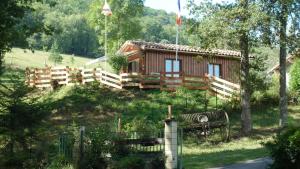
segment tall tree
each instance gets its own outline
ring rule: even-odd
[[[249,36],[248,38],[249,30],[247,24],[248,24],[249,14],[249,4],[248,0],[239,0],[238,5],[240,9],[240,25],[239,29],[238,29],[240,42],[239,43],[241,54],[241,98],[242,114],[241,112],[242,130],[243,134],[247,135],[252,129],[251,115],[250,104],[250,94],[249,75],[249,67],[250,69],[249,62]]]
[[[208,2],[197,5],[194,3],[190,3],[194,15],[198,17],[198,25],[196,31],[199,34],[202,41],[202,47],[211,48],[224,48],[238,50],[241,52],[241,102],[242,111],[241,116],[242,132],[245,136],[250,133],[252,129],[251,113],[250,106],[250,78],[249,71],[250,67],[249,58],[249,52],[251,44],[255,43],[257,38],[257,34],[250,32],[256,32],[258,25],[258,20],[262,14],[259,11],[258,5],[252,1],[244,0],[240,0],[236,3],[222,4],[215,4]]]
[[[126,40],[135,39],[139,38],[142,29],[139,21],[137,16],[141,16],[144,8],[144,0],[107,0],[110,6],[112,11],[112,15],[107,18],[108,48],[108,53],[113,54]],[[99,43],[104,47],[105,27],[105,16],[101,12],[102,8],[104,4],[104,1],[95,0],[91,5],[91,8],[89,12],[89,19],[90,23],[95,29],[98,34]],[[102,47],[102,52],[104,49]]]
[[[0,43],[0,74],[2,73],[3,69],[3,58],[6,52],[7,52],[11,49],[13,41],[17,31],[14,27],[17,23],[18,23],[19,19],[23,17],[26,9],[28,9],[28,6],[30,2],[30,0],[2,0],[0,4],[0,38],[1,36]]]
[[[280,97],[279,105],[280,115],[279,125],[282,127],[286,126],[288,122],[287,120],[288,116],[287,105],[287,100],[286,71],[287,73],[286,66],[286,58],[288,49],[291,52],[300,46],[300,45],[295,43],[299,40],[300,24],[299,25],[300,15],[300,0],[263,0],[262,3],[266,8],[271,8],[267,11],[273,11],[268,15],[271,15],[272,22],[276,23],[277,21],[279,29],[276,27],[270,28],[274,30],[278,36],[280,49],[279,56],[279,66],[280,78],[279,83],[280,81],[280,87],[279,91]],[[288,34],[288,29],[291,34]]]
[[[36,49],[43,50],[41,49],[49,50],[52,46],[55,41],[60,48],[62,53],[72,54],[86,56],[95,56],[98,48],[97,36],[94,30],[87,22],[87,17],[86,13],[88,12],[90,3],[93,1],[91,0],[53,0],[49,1],[44,1],[36,2],[32,4],[33,12],[27,13],[22,21],[24,23],[30,22],[31,25],[37,25],[44,24],[47,31],[39,32],[31,36],[27,40],[31,48]]]
[[[286,66],[287,46],[287,35],[286,30],[287,30],[288,10],[288,4],[284,0],[280,0],[280,7],[279,18],[280,28],[279,32],[280,44],[280,52],[279,59],[280,65],[279,69],[280,75],[280,101],[279,105],[280,111],[280,120],[279,125],[282,127],[286,126],[288,122],[287,121],[288,114],[287,109],[287,96],[286,89],[287,91],[286,84]]]
[[[35,155],[37,147],[41,148],[40,143],[46,140],[43,136],[47,136],[46,122],[49,116],[48,106],[45,102],[39,101],[40,97],[31,95],[33,90],[27,86],[18,74],[13,74],[4,82],[0,80],[0,98],[1,96],[0,105],[0,130],[1,144],[2,144],[0,156],[1,156],[0,168],[24,168],[25,162],[31,160],[35,162],[31,164],[36,166],[26,166],[29,168],[39,168],[38,162],[33,160],[42,159],[41,155],[47,152],[42,152],[41,154]]]

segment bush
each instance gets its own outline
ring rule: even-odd
[[[125,157],[121,159],[116,163],[115,164],[113,168],[114,169],[143,169],[145,168],[145,164],[144,159],[136,156],[127,156],[129,157]]]
[[[55,158],[48,167],[45,168],[47,169],[73,169],[73,166],[69,164],[68,163],[64,156],[58,155],[60,156],[55,157]]]
[[[273,75],[270,86],[267,91],[254,91],[251,96],[251,101],[252,105],[275,105],[279,103],[279,76],[275,74],[276,75]]]
[[[85,142],[90,143],[85,147],[84,158],[79,160],[79,168],[105,169],[107,167],[108,163],[105,157],[109,152],[110,154],[111,144],[106,143],[111,141],[111,139],[112,135],[110,126],[107,124],[102,124],[88,132],[87,133],[86,138],[87,136],[87,141]]]
[[[266,91],[269,85],[269,82],[267,78],[266,80],[267,75],[266,73],[267,67],[266,60],[267,62],[268,54],[264,53],[261,49],[253,49],[252,53],[255,57],[252,59],[250,61],[249,77],[250,93],[252,93],[255,91]]]
[[[271,152],[271,156],[274,160],[274,162],[271,166],[272,169],[300,169],[300,127],[291,127],[282,131],[275,137],[274,141],[268,142],[266,146]]]
[[[164,169],[165,167],[165,159],[163,155],[159,155],[161,156],[158,156],[152,159],[149,164],[149,168],[152,169]]]
[[[291,91],[300,91],[300,59],[297,59],[295,63],[292,66],[290,72],[291,79],[290,82],[290,87]]]
[[[116,55],[111,57],[110,57],[108,61],[109,63],[112,67],[115,72],[116,73],[120,73],[120,71],[122,68],[123,67],[127,67],[128,64],[127,57],[123,55]]]
[[[51,52],[49,57],[48,60],[53,62],[55,65],[58,64],[62,63],[63,59],[63,58],[59,53],[59,48],[56,42],[54,42],[51,48],[51,49],[50,53]]]
[[[150,137],[158,131],[158,127],[155,126],[158,125],[144,117],[135,117],[132,121],[128,123],[124,126],[124,130],[127,132],[137,132],[137,135],[141,138],[148,138]]]

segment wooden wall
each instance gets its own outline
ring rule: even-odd
[[[239,81],[240,62],[238,59],[219,57],[211,57],[209,58],[203,55],[203,59],[201,61],[197,61],[195,58],[196,55],[190,54],[179,53],[178,55],[178,59],[180,59],[182,63],[182,70],[185,74],[189,75],[204,76],[206,72],[207,74],[208,72],[208,63],[220,64],[221,66],[221,72],[222,78],[226,80],[231,82],[238,83]],[[165,59],[175,59],[175,52],[148,51],[145,51],[145,58],[143,58],[144,62],[143,72],[146,74],[149,74],[153,72],[164,72],[165,70]]]

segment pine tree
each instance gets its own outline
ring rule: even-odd
[[[57,42],[54,42],[51,48],[50,52],[51,52],[49,57],[48,60],[53,62],[55,66],[58,64],[62,63],[63,59],[63,58],[59,53],[59,48]]]

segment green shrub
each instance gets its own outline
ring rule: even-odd
[[[73,169],[73,166],[69,164],[68,163],[64,156],[58,155],[60,156],[56,156],[49,166],[46,167],[46,169]]]
[[[51,52],[49,57],[48,60],[53,62],[55,65],[58,64],[62,63],[63,59],[63,57],[59,54],[59,50],[60,51],[57,43],[55,42],[54,42],[51,48],[50,52]]]
[[[266,91],[269,85],[269,82],[267,78],[266,80],[267,74],[266,72],[267,68],[267,62],[268,54],[263,50],[258,48],[256,49],[252,49],[252,51],[251,52],[254,57],[250,61],[249,77],[250,93],[252,93],[255,91]]]
[[[300,59],[297,59],[293,65],[292,66],[290,72],[291,79],[290,80],[290,87],[291,91],[300,91]]]
[[[265,92],[255,91],[251,96],[251,102],[252,106],[258,105],[256,106],[267,105],[277,105],[279,101],[279,96],[270,91]],[[278,91],[277,92],[278,94]]]
[[[158,128],[157,125],[159,124],[155,124],[153,121],[149,120],[145,117],[135,117],[132,121],[126,124],[125,123],[124,129],[125,131],[130,133],[135,132],[137,137],[142,138],[144,139],[154,137],[152,136],[158,132]]]
[[[278,134],[273,141],[267,143],[266,146],[271,152],[271,156],[274,160],[274,162],[271,166],[272,169],[300,169],[300,127],[290,127],[286,129],[285,129]]]
[[[82,168],[103,169],[107,168],[107,160],[105,159],[105,155],[109,153],[111,148],[111,144],[107,144],[108,141],[111,141],[112,135],[110,126],[107,124],[102,124],[97,127],[93,129],[90,131],[86,132],[86,140],[89,144],[86,145],[83,159],[79,160],[79,167]]]
[[[161,156],[157,156],[150,161],[149,165],[149,169],[164,169],[165,167],[165,159],[163,155],[159,155]]]
[[[275,74],[272,78],[271,81],[270,85],[268,89],[269,90],[264,91],[260,90],[261,91],[254,91],[251,96],[251,101],[252,105],[275,105],[279,103],[279,76]]]
[[[123,67],[127,67],[128,63],[127,57],[123,55],[116,55],[111,57],[110,57],[108,61],[111,66],[115,72],[116,73],[120,73],[120,71]]]
[[[145,164],[144,159],[137,156],[127,156],[129,157],[125,157],[116,162],[113,168],[114,169],[143,169],[145,168]]]

